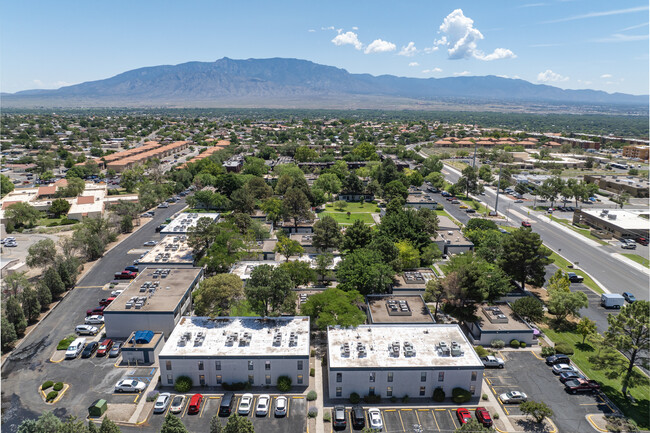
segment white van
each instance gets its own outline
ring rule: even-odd
[[[82,337],[74,340],[70,345],[66,351],[65,358],[68,359],[73,359],[77,357],[83,350],[86,342],[86,338]]]

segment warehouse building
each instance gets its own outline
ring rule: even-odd
[[[249,317],[183,317],[178,325],[171,334],[159,355],[159,362],[162,385],[173,385],[178,376],[189,376],[195,384],[203,386],[220,386],[225,383],[247,382],[254,386],[271,386],[276,384],[279,376],[289,376],[294,385],[307,387],[309,383],[309,360],[310,350],[309,317],[275,317],[271,318]]]
[[[208,218],[216,223],[221,215],[218,213],[191,213],[183,212],[177,216],[166,226],[160,232],[161,236],[174,235],[187,235],[189,227],[195,227],[199,219],[204,218]]]
[[[149,267],[150,268],[155,268],[164,266],[166,268],[192,268],[194,261],[193,253],[187,242],[187,235],[180,235],[172,236],[170,235],[163,238],[159,243],[146,253],[144,257],[138,261],[139,272]]]
[[[106,337],[116,339],[124,339],[135,331],[146,330],[164,333],[165,337],[170,334],[183,315],[190,314],[192,307],[191,294],[203,277],[203,268],[164,268],[162,264],[159,268],[147,268],[141,271],[138,275],[127,287],[104,311]]]
[[[650,224],[648,221],[648,211],[634,211],[619,209],[583,209],[575,209],[573,217],[573,224],[585,224],[595,229],[609,233],[614,237],[618,239],[635,239],[639,237],[643,237],[648,238],[650,234]],[[645,215],[645,218],[640,215]]]
[[[466,325],[470,332],[469,336],[473,344],[486,346],[490,346],[493,341],[497,340],[504,341],[507,345],[513,340],[526,343],[529,346],[537,344],[537,334],[534,329],[516,315],[507,303],[496,306],[483,305],[478,308],[476,314],[477,320],[474,322],[467,322]]]
[[[633,197],[645,198],[649,196],[650,186],[650,182],[645,178],[623,175],[584,175],[584,181],[588,183],[594,183],[601,189],[619,194],[625,192],[629,193]]]
[[[379,325],[375,324],[349,328],[329,327],[328,332],[328,385],[330,398],[349,398],[353,392],[361,395],[379,395],[383,398],[398,397],[431,397],[435,388],[442,388],[447,395],[451,395],[453,389],[458,387],[467,390],[474,396],[481,396],[483,364],[458,325],[414,324],[393,324]]]

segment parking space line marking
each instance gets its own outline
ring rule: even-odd
[[[489,386],[490,384],[491,386],[491,382],[489,378],[485,377],[485,379]]]
[[[401,411],[398,411],[399,416],[402,427],[402,431],[405,431],[403,420],[401,415]]]
[[[385,420],[383,415],[383,411],[380,411],[380,415],[382,419],[382,425],[385,426],[386,426]]]
[[[429,411],[429,409],[416,409],[419,411]]]
[[[420,426],[421,424],[418,414],[418,411],[415,411],[417,422]]]
[[[182,418],[187,414],[187,412],[189,405],[189,399],[186,398],[185,405],[182,411],[181,419]]]
[[[199,414],[199,418],[201,418],[204,410],[207,405],[208,401],[205,401],[204,404],[201,405],[201,410]],[[207,398],[206,400],[208,400]]]
[[[287,412],[286,416],[289,417],[290,407],[290,405],[291,399],[287,399]]]
[[[444,411],[447,409],[433,409],[436,411]]]
[[[458,425],[457,425],[455,420],[452,414],[451,410],[448,410],[449,415],[452,420],[453,426],[454,424],[454,428],[458,428]]]
[[[437,423],[437,419],[433,410],[432,411],[432,415],[436,424],[436,425],[438,429],[438,431],[441,431],[439,424]]]
[[[582,406],[589,405],[600,405],[600,403],[587,403],[583,404],[579,404]]]
[[[537,355],[538,354],[534,351],[530,351],[530,353],[532,353],[536,358],[540,360],[544,360],[545,359]]]
[[[384,411],[389,412],[393,412],[397,410],[395,409],[387,409]]]

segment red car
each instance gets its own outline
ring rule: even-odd
[[[637,243],[645,246],[648,246],[649,243],[647,238],[641,237],[640,237],[636,239],[636,241]]]
[[[106,307],[105,306],[101,306],[90,310],[87,310],[87,316],[98,315],[99,315],[103,316],[103,312]]]
[[[465,408],[458,408],[457,411],[457,416],[461,425],[465,424],[470,421],[472,417],[469,411]]]
[[[108,354],[111,349],[113,345],[113,341],[110,339],[105,339],[100,343],[96,356],[104,356]]]
[[[188,414],[194,414],[199,413],[203,398],[202,394],[197,393],[192,396],[189,403],[188,410]]]
[[[527,221],[522,221],[521,225],[524,227],[529,228],[531,228],[531,223]]]
[[[136,272],[128,271],[127,270],[114,274],[114,279],[132,279],[136,278],[137,274]]]
[[[486,408],[482,407],[477,407],[475,411],[475,415],[478,421],[485,427],[490,427],[494,424],[489,413]]]
[[[99,305],[102,306],[107,306],[111,304],[116,298],[114,297],[108,297],[110,298],[106,298],[99,301]]]

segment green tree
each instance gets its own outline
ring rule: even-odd
[[[341,241],[340,249],[344,251],[351,252],[359,248],[367,247],[372,240],[372,229],[360,220],[355,220],[353,224],[346,229]]]
[[[400,197],[404,199],[408,196],[408,190],[406,186],[399,180],[395,180],[390,182],[383,187],[383,192],[385,200],[393,200]]]
[[[11,205],[5,210],[5,217],[7,220],[7,227],[13,227],[17,228],[22,227],[30,227],[34,226],[40,217],[40,212],[28,203],[19,202]]]
[[[42,279],[37,285],[37,293],[39,302],[41,306],[41,310],[44,311],[48,310],[49,305],[52,301],[52,295],[49,288]]]
[[[244,188],[240,188],[232,193],[230,197],[232,210],[236,212],[241,212],[247,214],[253,213],[255,208],[255,197],[249,192]]]
[[[57,298],[65,292],[66,288],[65,284],[62,280],[60,274],[55,266],[51,266],[47,268],[43,275],[42,280],[45,285],[51,293],[52,298]]]
[[[542,302],[538,299],[532,296],[526,296],[516,300],[512,305],[512,310],[518,315],[523,318],[527,318],[534,322],[538,322],[542,320],[544,316],[544,307]]]
[[[325,216],[314,224],[312,242],[314,246],[320,251],[325,251],[329,249],[335,249],[339,247],[342,237],[341,231],[335,219],[330,216]]]
[[[584,344],[587,337],[592,334],[597,332],[597,327],[596,323],[587,317],[583,317],[577,325],[576,330],[579,334],[583,336],[583,340],[582,343]]]
[[[188,431],[180,419],[173,414],[169,413],[165,418],[161,429],[161,433],[189,433]]]
[[[67,215],[71,205],[67,200],[60,198],[53,200],[50,208],[48,212],[57,218],[63,215]]]
[[[336,272],[339,283],[337,287],[344,291],[357,290],[363,295],[387,293],[388,290],[393,281],[394,270],[382,260],[382,257],[378,251],[364,248],[360,248],[345,256],[339,265]]]
[[[16,331],[14,326],[7,318],[3,311],[1,319],[0,327],[1,337],[2,351],[5,352],[9,350],[13,347],[13,342],[16,341],[17,337]]]
[[[208,272],[227,272],[232,265],[243,257],[247,245],[238,227],[229,221],[216,224],[214,242],[212,242],[204,257],[199,260],[198,265],[207,267]]]
[[[320,254],[316,256],[316,265],[315,270],[319,281],[322,281],[331,274],[330,268],[333,263],[333,255],[330,253],[323,253],[325,254]]]
[[[253,424],[249,418],[241,416],[234,414],[229,417],[224,429],[224,433],[254,433],[254,428]]]
[[[14,185],[10,179],[10,178],[4,175],[0,174],[0,192],[2,197],[3,197],[14,190]]]
[[[435,303],[434,315],[434,319],[437,323],[437,317],[439,305],[445,295],[445,291],[440,282],[437,278],[433,278],[426,282],[425,291],[423,297],[426,303]]]
[[[261,209],[266,215],[267,219],[272,222],[276,225],[282,218],[284,214],[283,204],[281,200],[277,198],[271,197],[262,202]]]
[[[273,251],[284,256],[287,263],[289,260],[290,256],[299,255],[301,256],[304,252],[304,248],[300,244],[299,242],[291,239],[285,235],[280,235],[276,244]]]
[[[288,274],[294,286],[294,287],[301,286],[305,286],[316,281],[316,271],[312,268],[308,262],[300,261],[289,261],[279,265],[279,268]]]
[[[102,421],[102,422],[99,429],[99,433],[119,433],[122,431],[121,430],[117,424],[116,424],[107,417],[105,417]]]
[[[36,424],[36,432],[40,433],[51,432],[58,432],[61,427],[63,423],[57,416],[50,412],[43,412],[39,417]]]
[[[440,173],[443,168],[443,163],[438,157],[434,156],[430,156],[422,162],[422,175],[426,177],[427,176],[432,173]]]
[[[336,194],[341,191],[342,184],[339,178],[335,174],[331,173],[325,173],[320,175],[314,183],[314,187],[316,187],[328,194],[329,201],[331,200],[332,194]]]
[[[470,192],[475,193],[479,192],[478,176],[477,171],[474,167],[468,166],[463,169],[461,179],[460,177],[459,183],[461,180],[465,190],[465,194],[467,197]]]
[[[576,317],[580,316],[579,309],[588,307],[588,299],[586,294],[580,291],[576,292],[572,292],[559,289],[548,290],[549,295],[549,299],[547,303],[549,313],[556,316],[556,320],[560,322],[564,321],[570,315]]]
[[[264,178],[258,177],[254,177],[245,184],[244,188],[246,192],[256,199],[261,200],[267,199],[273,195],[273,191],[271,187],[267,184]]]
[[[269,168],[266,165],[264,160],[260,158],[252,157],[246,157],[246,161],[243,166],[242,173],[257,176],[262,176],[267,173]]]
[[[7,301],[6,306],[6,316],[8,321],[13,324],[17,334],[22,336],[27,326],[27,322],[22,308],[17,296],[10,296]]]
[[[293,218],[296,229],[299,221],[311,218],[312,214],[310,210],[310,203],[308,198],[301,189],[292,187],[288,189],[284,196],[283,203],[283,208],[287,216]]]
[[[192,249],[195,259],[199,259],[204,256],[212,244],[216,239],[219,233],[219,226],[211,218],[205,217],[200,217],[196,224],[188,229],[188,246]]]
[[[73,240],[81,251],[84,257],[89,261],[93,261],[99,259],[104,253],[107,244],[115,240],[117,236],[113,226],[107,218],[97,217],[95,218],[86,218],[80,223],[75,225],[73,236]]]
[[[490,432],[494,431],[492,429],[485,427],[479,422],[475,419],[470,419],[467,423],[463,424],[453,432],[456,433],[473,433]]]
[[[134,193],[139,183],[141,183],[144,178],[144,168],[141,166],[136,166],[135,168],[129,169],[123,171],[120,178],[120,186],[125,189],[129,193]]]
[[[484,164],[479,168],[478,177],[486,183],[490,184],[493,182],[494,178],[490,165]]]
[[[432,186],[438,189],[442,189],[444,187],[445,183],[445,179],[443,174],[439,172],[432,172],[425,177],[425,181],[429,182],[433,185]]]
[[[527,282],[540,287],[543,285],[545,278],[545,267],[553,261],[549,258],[551,251],[542,244],[539,234],[524,228],[520,228],[504,239],[502,253],[498,263],[501,268],[524,288]]]
[[[309,162],[313,161],[318,158],[318,153],[314,150],[306,146],[301,146],[296,149],[296,151],[294,155],[294,159],[298,162]]]
[[[334,201],[333,206],[337,211],[342,212],[347,208],[348,204],[346,201],[342,200],[339,200],[335,202]]]
[[[222,433],[224,432],[224,428],[221,422],[219,417],[216,413],[211,419],[210,424],[210,433]]]
[[[195,312],[196,316],[221,316],[228,315],[231,304],[244,297],[243,281],[236,275],[232,274],[217,274],[217,275],[204,279],[200,284],[198,289],[192,293]]]
[[[23,291],[21,296],[22,302],[22,306],[24,314],[28,322],[33,322],[37,319],[40,314],[41,310],[41,305],[39,301],[38,293],[32,288],[28,287]]]
[[[15,296],[16,296],[22,291],[29,287],[30,285],[29,281],[26,276],[26,272],[15,272],[4,277],[3,281],[8,291]]]
[[[543,418],[554,416],[554,411],[543,402],[536,402],[531,400],[521,403],[520,403],[519,407],[522,413],[526,415],[530,415],[536,423],[540,423],[545,419]]]
[[[402,269],[416,268],[420,266],[420,254],[417,248],[414,247],[412,243],[408,240],[403,240],[395,243],[399,253],[398,255]]]
[[[276,315],[288,309],[290,304],[295,300],[296,296],[292,289],[294,287],[290,277],[286,272],[279,268],[274,268],[269,265],[261,265],[253,269],[244,291],[249,302],[254,312],[262,316]]]

